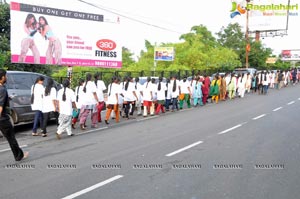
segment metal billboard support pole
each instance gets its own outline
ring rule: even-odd
[[[249,53],[250,49],[249,38],[249,13],[248,4],[250,1],[251,0],[246,0],[247,2],[247,7],[246,5],[247,10],[246,15],[246,36],[245,34],[246,40],[246,54],[245,67],[248,68],[249,66]]]

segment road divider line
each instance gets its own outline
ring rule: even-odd
[[[199,141],[197,142],[192,144],[180,149],[166,155],[168,157],[170,157],[182,152],[198,145],[202,143],[203,143],[203,141]]]
[[[261,114],[263,115],[260,115],[256,117],[252,118],[252,120],[256,120],[266,116],[266,114]]]
[[[160,116],[155,115],[157,116],[152,116],[146,117],[142,119],[137,120],[138,122],[147,120],[159,117]]]
[[[217,134],[219,135],[227,133],[242,126],[242,124],[239,124],[235,126],[225,130]]]
[[[118,176],[115,176],[111,178],[99,183],[87,188],[70,195],[63,198],[61,199],[72,199],[87,193],[103,186],[119,179],[125,176],[120,175],[116,175]]]
[[[284,107],[279,107],[277,108],[276,108],[272,111],[275,112],[283,108]]]
[[[7,149],[0,150],[0,153],[12,150],[9,148]],[[29,146],[27,145],[24,145],[20,146],[20,148],[24,148]]]
[[[295,103],[295,101],[290,101],[292,102],[287,103],[287,105],[290,105]]]
[[[88,133],[102,130],[109,128],[107,127],[101,127],[103,128],[99,128],[87,131],[83,131],[80,133],[75,134],[78,135],[79,135]]]

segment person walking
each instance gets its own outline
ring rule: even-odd
[[[39,136],[40,134],[41,133],[37,133],[38,124],[39,125],[41,129],[43,125],[43,116],[42,112],[43,108],[43,104],[44,88],[43,84],[44,80],[44,77],[42,76],[38,76],[34,84],[31,89],[31,108],[34,112],[35,110],[34,124],[33,122],[32,136]]]
[[[83,86],[83,95],[82,99],[83,99],[82,103],[82,107],[81,107],[79,116],[80,120],[80,126],[81,130],[85,130],[86,129],[85,126],[87,118],[90,112],[91,112],[91,128],[95,128],[96,127],[97,119],[97,105],[99,101],[96,93],[97,91],[97,89],[95,83],[91,81],[92,77],[93,76],[89,73],[87,73],[86,78],[86,80]]]
[[[166,88],[167,90],[165,92],[165,100],[166,98],[165,102],[165,106],[167,112],[168,111],[170,110],[169,106],[170,107],[172,96],[171,97],[172,90],[170,82],[170,78],[169,77],[166,81]]]
[[[8,93],[6,88],[5,85],[7,78],[6,74],[6,70],[2,69],[0,69],[0,129],[3,134],[3,135],[7,140],[16,161],[20,161],[28,157],[29,153],[27,152],[22,152],[24,151],[20,148],[18,143],[15,137],[14,129],[10,121],[9,112],[9,104]]]
[[[75,91],[75,99],[76,107],[78,108],[74,109],[73,108],[72,119],[72,129],[76,129],[76,124],[78,120],[81,107],[82,107],[83,95],[84,97],[83,92],[83,87],[84,81],[83,79],[79,79],[78,86],[76,86]]]
[[[144,110],[143,116],[146,117],[147,117],[148,113],[150,113],[150,115],[154,115],[154,108],[152,111],[151,107],[153,102],[154,96],[155,86],[156,85],[152,84],[151,79],[149,76],[146,83],[144,83],[142,93]]]
[[[235,98],[236,88],[236,78],[234,74],[232,74],[231,77],[231,79],[228,85],[228,95],[229,99],[233,99]]]
[[[163,78],[161,77],[159,77],[159,80],[156,91],[157,91],[157,107],[155,113],[157,116],[161,110],[162,113],[165,113],[164,106],[165,102],[166,94],[165,94],[167,89],[166,85],[163,81]]]
[[[127,80],[124,87],[124,102],[123,100],[125,117],[127,119],[129,119],[129,115],[133,115],[135,108],[135,104],[138,99],[138,97],[135,90],[135,83],[134,85],[132,77],[127,77]],[[131,112],[130,110],[131,108]]]
[[[99,102],[97,106],[97,118],[99,123],[102,122],[101,116],[101,112],[103,109],[105,104],[104,100],[104,96],[103,92],[107,89],[103,80],[100,80],[100,74],[98,73],[97,72],[94,76],[94,81],[97,89],[96,91]]]
[[[193,104],[195,108],[198,105],[203,106],[202,95],[203,97],[202,91],[202,87],[203,85],[201,80],[200,82],[200,77],[196,77],[196,80],[194,85],[193,86]]]
[[[57,110],[57,104],[56,100],[57,92],[55,86],[54,88],[54,83],[53,79],[49,78],[44,93],[42,110],[43,116],[42,136],[42,137],[46,137],[47,135],[47,126],[50,114],[56,112]]]
[[[63,132],[67,132],[68,136],[73,136],[71,125],[72,123],[72,116],[73,108],[77,109],[75,102],[75,95],[73,90],[69,88],[70,84],[69,80],[65,79],[63,82],[63,88],[59,90],[57,96],[57,100],[59,115],[59,125],[57,129],[56,135],[57,139],[61,139],[61,135]]]
[[[172,106],[172,110],[170,111],[174,112],[175,108],[178,111],[179,110],[178,105],[178,100],[180,93],[180,85],[179,87],[180,83],[178,79],[177,81],[177,77],[178,76],[174,75],[171,80],[170,82],[171,90]]]
[[[115,115],[116,122],[118,123],[120,119],[119,107],[118,100],[118,95],[121,91],[121,88],[119,84],[118,84],[119,82],[117,77],[113,77],[111,82],[108,86],[108,91],[107,91],[108,96],[106,104],[107,106],[106,113],[105,122],[108,126],[109,122],[109,119],[112,111],[114,111]]]
[[[222,76],[219,76],[220,84],[220,100],[225,101],[226,99],[227,86],[226,81],[224,77],[224,75],[220,75]]]
[[[135,91],[138,98],[136,102],[137,112],[137,116],[141,116],[142,114],[142,95],[141,97],[142,86],[139,82],[139,77],[136,77],[135,80]]]
[[[219,77],[220,76],[216,75],[211,83],[210,88],[210,96],[212,97],[211,100],[212,104],[213,103],[215,99],[215,103],[218,104],[219,97],[220,91],[220,87],[221,81],[220,83]]]
[[[188,103],[187,104],[187,107],[190,108],[191,108],[191,98],[192,94],[191,89],[191,84],[188,80],[187,82],[187,77],[184,77],[180,82],[179,87],[180,85],[180,96],[182,96],[180,100],[179,105],[180,109],[183,109],[184,102]]]
[[[202,98],[204,106],[206,103],[207,103],[209,95],[210,83],[210,77],[205,74],[204,77],[202,89],[203,98]]]

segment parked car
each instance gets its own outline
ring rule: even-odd
[[[34,118],[35,112],[31,110],[31,87],[34,83],[37,77],[41,76],[45,77],[44,86],[48,83],[47,82],[50,77],[46,76],[42,74],[29,72],[13,71],[7,71],[7,81],[6,86],[8,91],[8,95],[10,100],[11,115],[11,119],[14,125],[18,124],[23,123],[33,122]],[[57,89],[61,88],[61,85],[55,81],[55,85]],[[50,117],[50,118],[54,118],[54,115]]]
[[[237,68],[232,72],[236,74],[240,74],[244,73],[245,74],[250,73],[252,77],[254,73],[258,71],[254,68]]]
[[[146,81],[147,83],[147,78],[149,77],[139,77],[139,82],[142,86]],[[156,83],[158,83],[159,79],[159,77],[155,77],[151,76],[151,79],[154,78]],[[163,82],[166,82],[166,78],[163,77]]]

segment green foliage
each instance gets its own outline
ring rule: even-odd
[[[274,69],[283,70],[289,70],[291,67],[291,63],[289,62],[284,62],[280,60],[282,59],[278,59],[275,64],[272,65],[273,70]]]
[[[134,54],[130,52],[130,50],[128,48],[122,47],[122,67],[123,69],[134,65],[135,63],[134,59],[132,58]]]
[[[239,24],[235,23],[236,24],[229,24],[226,28],[222,27],[220,31],[216,34],[218,36],[218,40],[219,44],[227,48],[231,49],[239,55],[241,52],[241,48],[242,50],[245,46],[246,42],[244,38],[245,38],[245,36],[241,29],[241,27]]]
[[[238,55],[231,49],[220,46],[209,30],[205,27],[201,25],[192,27],[191,32],[186,34],[181,35],[180,39],[184,42],[175,44],[173,43],[162,44],[159,46],[166,47],[174,47],[175,51],[175,61],[158,61],[155,68],[154,57],[154,47],[149,41],[145,41],[146,52],[142,51],[139,60],[135,66],[130,67],[130,69],[141,70],[150,70],[169,71],[190,70],[213,71],[230,70],[237,66],[241,65]]]
[[[227,48],[232,49],[238,56],[243,66],[245,66],[246,54],[246,45],[247,43],[244,34],[241,30],[241,26],[239,24],[235,23],[236,24],[230,24],[225,28],[223,27],[217,34],[219,38],[218,37],[218,42],[223,46]],[[250,39],[250,43],[251,49],[249,53],[248,60],[249,66],[252,67],[259,69],[269,69],[270,65],[266,65],[266,59],[272,55],[272,50],[268,48],[264,48],[261,43],[262,42],[257,42]]]

